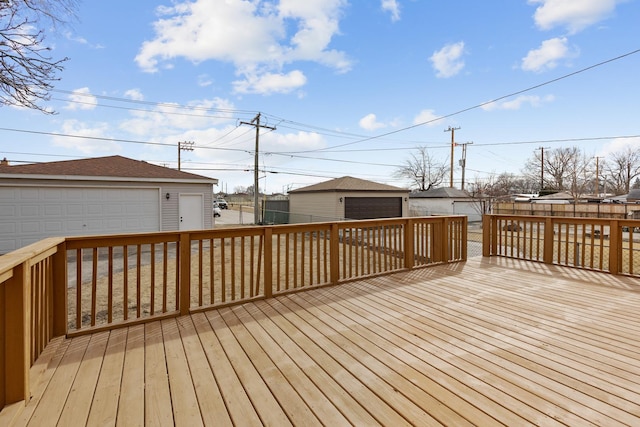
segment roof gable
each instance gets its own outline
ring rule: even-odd
[[[293,190],[289,193],[321,192],[354,191],[366,191],[389,192],[408,192],[408,190],[402,188],[361,179],[348,176],[334,179],[313,185]]]
[[[5,174],[28,175],[71,176],[94,177],[141,178],[141,179],[200,180],[218,181],[214,179],[153,164],[116,155],[113,156],[61,161],[20,165],[0,165],[0,175]]]

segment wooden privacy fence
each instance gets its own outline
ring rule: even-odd
[[[557,217],[541,217],[510,215],[485,215],[483,221],[483,256],[500,256],[537,261],[554,264],[640,277],[640,220],[629,220]]]
[[[29,371],[34,362],[54,336],[71,336],[160,319],[282,294],[435,264],[466,260],[467,218],[463,216],[391,219],[156,233],[47,239],[0,257],[0,410],[5,404],[29,399]]]

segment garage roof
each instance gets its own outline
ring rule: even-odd
[[[218,179],[211,178],[156,165],[142,161],[136,160],[121,156],[113,156],[63,161],[17,165],[8,165],[0,162],[0,177],[10,177],[7,175],[18,175],[17,177],[27,175],[34,176],[44,176],[48,178],[71,179],[111,178],[132,180],[179,181],[195,181],[216,184]]]
[[[410,198],[470,198],[469,194],[459,189],[450,187],[441,187],[437,188],[433,188],[426,191],[414,192],[410,194]]]
[[[351,191],[365,191],[369,192],[373,191],[378,192],[408,192],[408,190],[402,188],[347,176],[338,178],[317,184],[293,190],[289,193],[329,192]]]

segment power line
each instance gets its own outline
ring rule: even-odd
[[[340,147],[346,146],[381,138],[402,132],[411,129],[429,124],[476,109],[481,108],[487,105],[515,96],[543,87],[607,64],[627,57],[639,53],[640,49],[623,54],[564,75],[527,88],[498,97],[489,101],[483,102],[448,114],[423,122],[399,129],[347,143],[329,147],[333,149]],[[311,150],[308,152],[315,152],[324,151],[327,149],[319,149],[315,150]]]

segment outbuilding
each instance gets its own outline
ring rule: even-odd
[[[408,216],[408,190],[393,186],[352,177],[346,176],[317,184],[289,191],[290,205],[289,203],[290,222],[295,223],[332,221],[350,219],[363,219],[386,218]]]
[[[77,160],[17,165],[10,165],[5,161],[0,164],[0,254],[6,253],[47,237],[166,231],[211,228],[213,188],[217,180],[120,156],[110,156]]]
[[[481,221],[482,217],[482,208],[481,201],[470,196],[465,192],[456,188],[448,187],[442,187],[438,188],[433,188],[426,191],[414,192],[410,194],[410,210],[412,216],[452,215],[466,215],[469,222]]]

